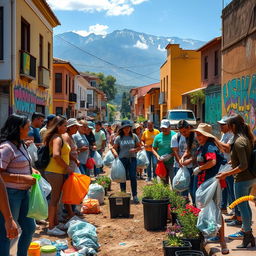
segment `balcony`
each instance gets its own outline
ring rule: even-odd
[[[39,68],[38,66],[38,85],[45,88],[49,88],[50,80],[49,82],[50,76],[50,71],[44,67],[40,66]]]
[[[160,92],[159,97],[159,104],[165,104],[166,102],[165,96],[165,92]]]
[[[72,102],[77,102],[77,94],[73,93],[70,93],[69,96],[69,101]]]
[[[36,79],[36,58],[31,55],[27,52],[23,51],[20,51],[20,75],[29,79],[29,80],[33,80]]]

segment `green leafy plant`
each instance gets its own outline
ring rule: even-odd
[[[155,181],[153,185],[145,186],[143,188],[143,197],[150,199],[157,200],[168,199],[171,191],[169,187],[161,183],[157,183]]]
[[[190,102],[195,105],[200,103],[204,103],[205,101],[205,94],[203,90],[198,90],[200,91],[193,92],[189,94],[190,98]]]
[[[97,183],[105,188],[108,188],[109,187],[111,183],[111,179],[109,177],[105,176],[101,176],[96,179],[96,183]]]
[[[186,199],[178,194],[176,193],[178,192],[176,192],[172,190],[172,192],[171,190],[169,194],[170,204],[171,210],[175,212],[176,209],[184,208],[186,204]]]
[[[184,243],[181,236],[181,226],[175,224],[172,226],[167,228],[166,233],[167,231],[167,238],[168,246],[173,247],[181,247]]]

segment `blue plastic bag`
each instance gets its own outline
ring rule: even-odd
[[[115,160],[113,162],[111,170],[111,174],[110,176],[112,180],[112,181],[122,183],[126,182],[126,171],[122,163],[119,158],[115,158]]]
[[[99,168],[103,166],[103,161],[101,156],[96,150],[93,157],[95,161],[95,164],[96,168]]]
[[[138,152],[137,155],[137,167],[145,169],[148,167],[149,163],[149,161],[145,150],[142,150]]]
[[[113,162],[115,158],[112,152],[111,151],[110,149],[105,156],[103,160],[103,165],[108,166],[106,167],[111,167]]]
[[[86,197],[87,198],[93,199],[97,199],[98,200],[100,205],[104,204],[104,200],[105,192],[104,187],[96,183],[95,184],[91,184],[89,187],[89,191]]]
[[[178,171],[173,179],[172,187],[174,191],[175,190],[181,192],[188,190],[190,185],[190,180],[191,180],[189,171],[188,170],[186,167],[181,167]]]

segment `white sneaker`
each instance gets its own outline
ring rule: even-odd
[[[48,227],[47,234],[50,235],[57,236],[61,236],[66,235],[66,232],[63,231],[56,227],[52,228],[54,229],[49,229]]]

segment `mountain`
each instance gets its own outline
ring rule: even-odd
[[[166,52],[165,47],[170,43],[180,44],[183,49],[197,49],[202,46],[205,42],[192,39],[183,39],[176,37],[168,37],[156,36],[125,29],[114,31],[106,35],[100,35],[90,34],[85,37],[73,32],[68,32],[60,34],[54,36],[54,57],[62,58],[69,61],[80,71],[102,72],[107,75],[112,75],[116,77],[119,84],[134,86],[141,86],[159,81],[159,71],[160,67],[164,62],[166,58]]]

